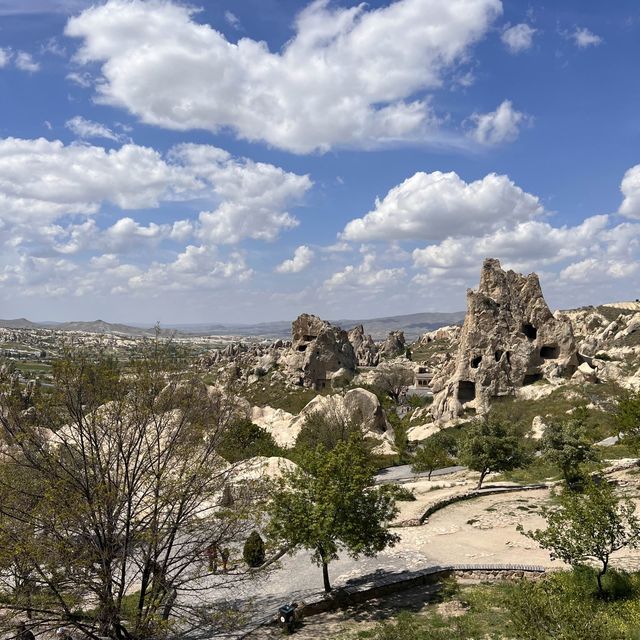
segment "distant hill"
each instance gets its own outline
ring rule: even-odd
[[[429,312],[367,319],[354,319],[331,320],[333,324],[348,330],[359,324],[363,325],[366,333],[370,333],[376,340],[383,340],[391,330],[403,330],[408,341],[414,340],[424,333],[446,325],[460,323],[464,318],[464,312],[443,313]],[[208,335],[231,336],[242,338],[256,337],[261,338],[289,338],[291,333],[291,321],[277,321],[252,324],[230,324],[214,323],[163,325],[163,333],[174,331],[179,335],[188,336],[203,336]],[[0,320],[0,328],[27,329],[50,329],[105,334],[121,334],[133,336],[154,335],[154,327],[135,326],[98,320],[93,321],[49,322],[35,323],[23,318],[12,320]]]
[[[18,318],[20,319],[4,320],[0,320],[0,328],[37,328],[40,326],[24,318]]]
[[[408,341],[412,341],[424,333],[448,325],[463,322],[465,312],[440,313],[436,312],[414,314],[384,317],[369,319],[352,319],[328,320],[333,324],[348,330],[359,324],[363,325],[366,333],[371,334],[374,339],[379,340],[384,339],[391,330],[403,330]],[[275,321],[275,322],[251,324],[221,324],[171,325],[167,327],[175,329],[182,334],[201,335],[229,335],[243,337],[288,338],[291,334],[291,321]]]

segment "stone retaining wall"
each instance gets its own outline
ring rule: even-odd
[[[304,617],[351,606],[375,598],[425,585],[430,585],[438,582],[447,577],[461,577],[470,579],[487,580],[519,579],[529,577],[539,577],[545,573],[545,567],[530,565],[488,565],[453,565],[429,567],[418,571],[391,574],[372,583],[350,585],[338,589],[324,596],[302,603],[298,610],[300,616]]]

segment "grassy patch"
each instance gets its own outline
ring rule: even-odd
[[[640,574],[610,571],[605,577],[606,598],[596,597],[594,571],[585,567],[570,571],[554,572],[537,581],[499,582],[477,585],[468,585],[442,591],[440,601],[429,604],[418,613],[404,611],[387,613],[391,618],[379,623],[372,629],[361,631],[355,630],[333,637],[342,640],[366,639],[377,640],[548,640],[555,638],[559,640],[628,640],[640,638]]]
[[[253,384],[246,387],[242,395],[253,405],[262,406],[268,405],[274,408],[284,410],[295,415],[297,415],[318,393],[312,389],[300,387],[292,388],[287,386],[280,382],[272,382],[271,375],[267,375]]]

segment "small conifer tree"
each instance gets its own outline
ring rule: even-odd
[[[263,565],[265,561],[265,545],[263,540],[258,532],[255,530],[250,534],[245,542],[243,550],[243,557],[246,563],[250,567],[256,568]]]

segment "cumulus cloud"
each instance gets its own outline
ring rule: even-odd
[[[473,114],[470,119],[475,123],[475,127],[471,134],[474,139],[479,143],[483,145],[495,145],[508,142],[512,142],[518,138],[520,131],[520,127],[530,121],[529,116],[514,109],[511,101],[505,100],[498,107],[495,111],[483,114]]]
[[[505,45],[510,53],[516,54],[531,48],[533,41],[533,37],[537,30],[524,22],[519,24],[505,28],[501,36],[502,41]]]
[[[75,116],[66,122],[65,126],[70,130],[78,137],[84,139],[102,138],[111,140],[117,142],[125,142],[131,140],[127,136],[121,133],[116,133],[106,126],[100,123],[89,120],[81,116]]]
[[[314,251],[305,245],[301,245],[295,250],[292,258],[284,261],[275,268],[278,273],[298,273],[306,269],[311,263],[314,256]]]
[[[341,271],[335,273],[324,282],[324,288],[331,291],[352,291],[364,294],[381,293],[390,288],[399,285],[403,280],[406,274],[405,269],[401,267],[389,268],[379,268],[376,262],[376,255],[365,251],[361,263],[357,265],[348,265]]]
[[[89,216],[97,213],[103,203],[111,203],[123,210],[157,207],[163,202],[203,199],[213,203],[212,209],[199,213],[197,231],[201,239],[211,242],[236,243],[245,238],[274,239],[280,231],[296,225],[297,221],[286,208],[297,203],[311,186],[309,177],[289,173],[273,165],[232,158],[226,151],[206,145],[181,145],[173,148],[165,157],[150,148],[127,143],[115,151],[88,145],[65,145],[59,141],[8,138],[0,140],[0,204],[3,222],[29,226],[51,223],[62,217],[75,214]]]
[[[453,172],[446,173],[438,172],[429,173],[419,172],[390,190],[383,200],[377,200],[375,209],[365,215],[348,223],[342,234],[343,240],[356,241],[397,240],[428,240],[434,242],[450,236],[478,234],[497,229],[508,223],[528,220],[544,214],[544,208],[537,197],[524,191],[504,175],[491,174],[468,184]]]
[[[636,165],[625,172],[620,188],[624,198],[619,210],[620,214],[629,218],[640,219],[640,165]]]
[[[594,46],[598,46],[603,43],[603,39],[586,28],[576,27],[574,31],[569,35],[577,47],[582,48],[582,49]]]
[[[34,59],[30,53],[23,51],[18,51],[14,52],[11,48],[0,48],[0,68],[6,68],[11,64],[16,68],[22,71],[33,73],[40,70],[40,64],[36,61]]]
[[[262,141],[299,154],[339,146],[369,147],[396,141],[440,142],[439,123],[424,92],[441,87],[466,59],[470,47],[484,36],[502,9],[501,0],[448,0],[399,0],[379,9],[369,9],[365,3],[350,8],[331,7],[328,0],[314,0],[296,18],[294,35],[280,52],[271,52],[265,43],[242,37],[235,45],[212,27],[195,21],[195,9],[165,0],[109,0],[69,20],[65,34],[83,40],[75,59],[79,64],[102,63],[102,77],[95,82],[98,102],[125,108],[145,122],[176,130],[204,129],[216,132],[227,127],[244,139]]]
[[[498,257],[517,267],[525,270],[535,264],[539,267],[560,262],[586,253],[593,242],[597,239],[607,226],[608,216],[595,216],[574,227],[554,227],[547,222],[533,221],[518,223],[510,228],[500,228],[493,232],[478,236],[469,235],[456,238],[448,237],[441,243],[414,250],[413,255],[414,266],[427,270],[456,269],[471,267],[476,269],[485,256]]]
[[[36,72],[40,70],[40,64],[34,60],[31,54],[27,52],[22,51],[18,51],[15,56],[14,61],[15,66],[19,69],[31,73]]]
[[[227,151],[206,145],[178,145],[165,154],[132,143],[110,150],[85,143],[66,145],[59,141],[0,138],[0,240],[4,248],[0,276],[5,291],[24,289],[25,294],[49,296],[121,293],[150,295],[155,290],[188,291],[217,289],[226,282],[244,282],[253,275],[241,250],[224,248],[248,238],[270,240],[299,222],[287,209],[298,204],[312,184],[308,177],[289,173],[275,166],[232,157]],[[138,209],[152,210],[169,204],[180,205],[188,211],[184,219],[142,222],[134,216]],[[105,226],[106,217],[116,218]]]

